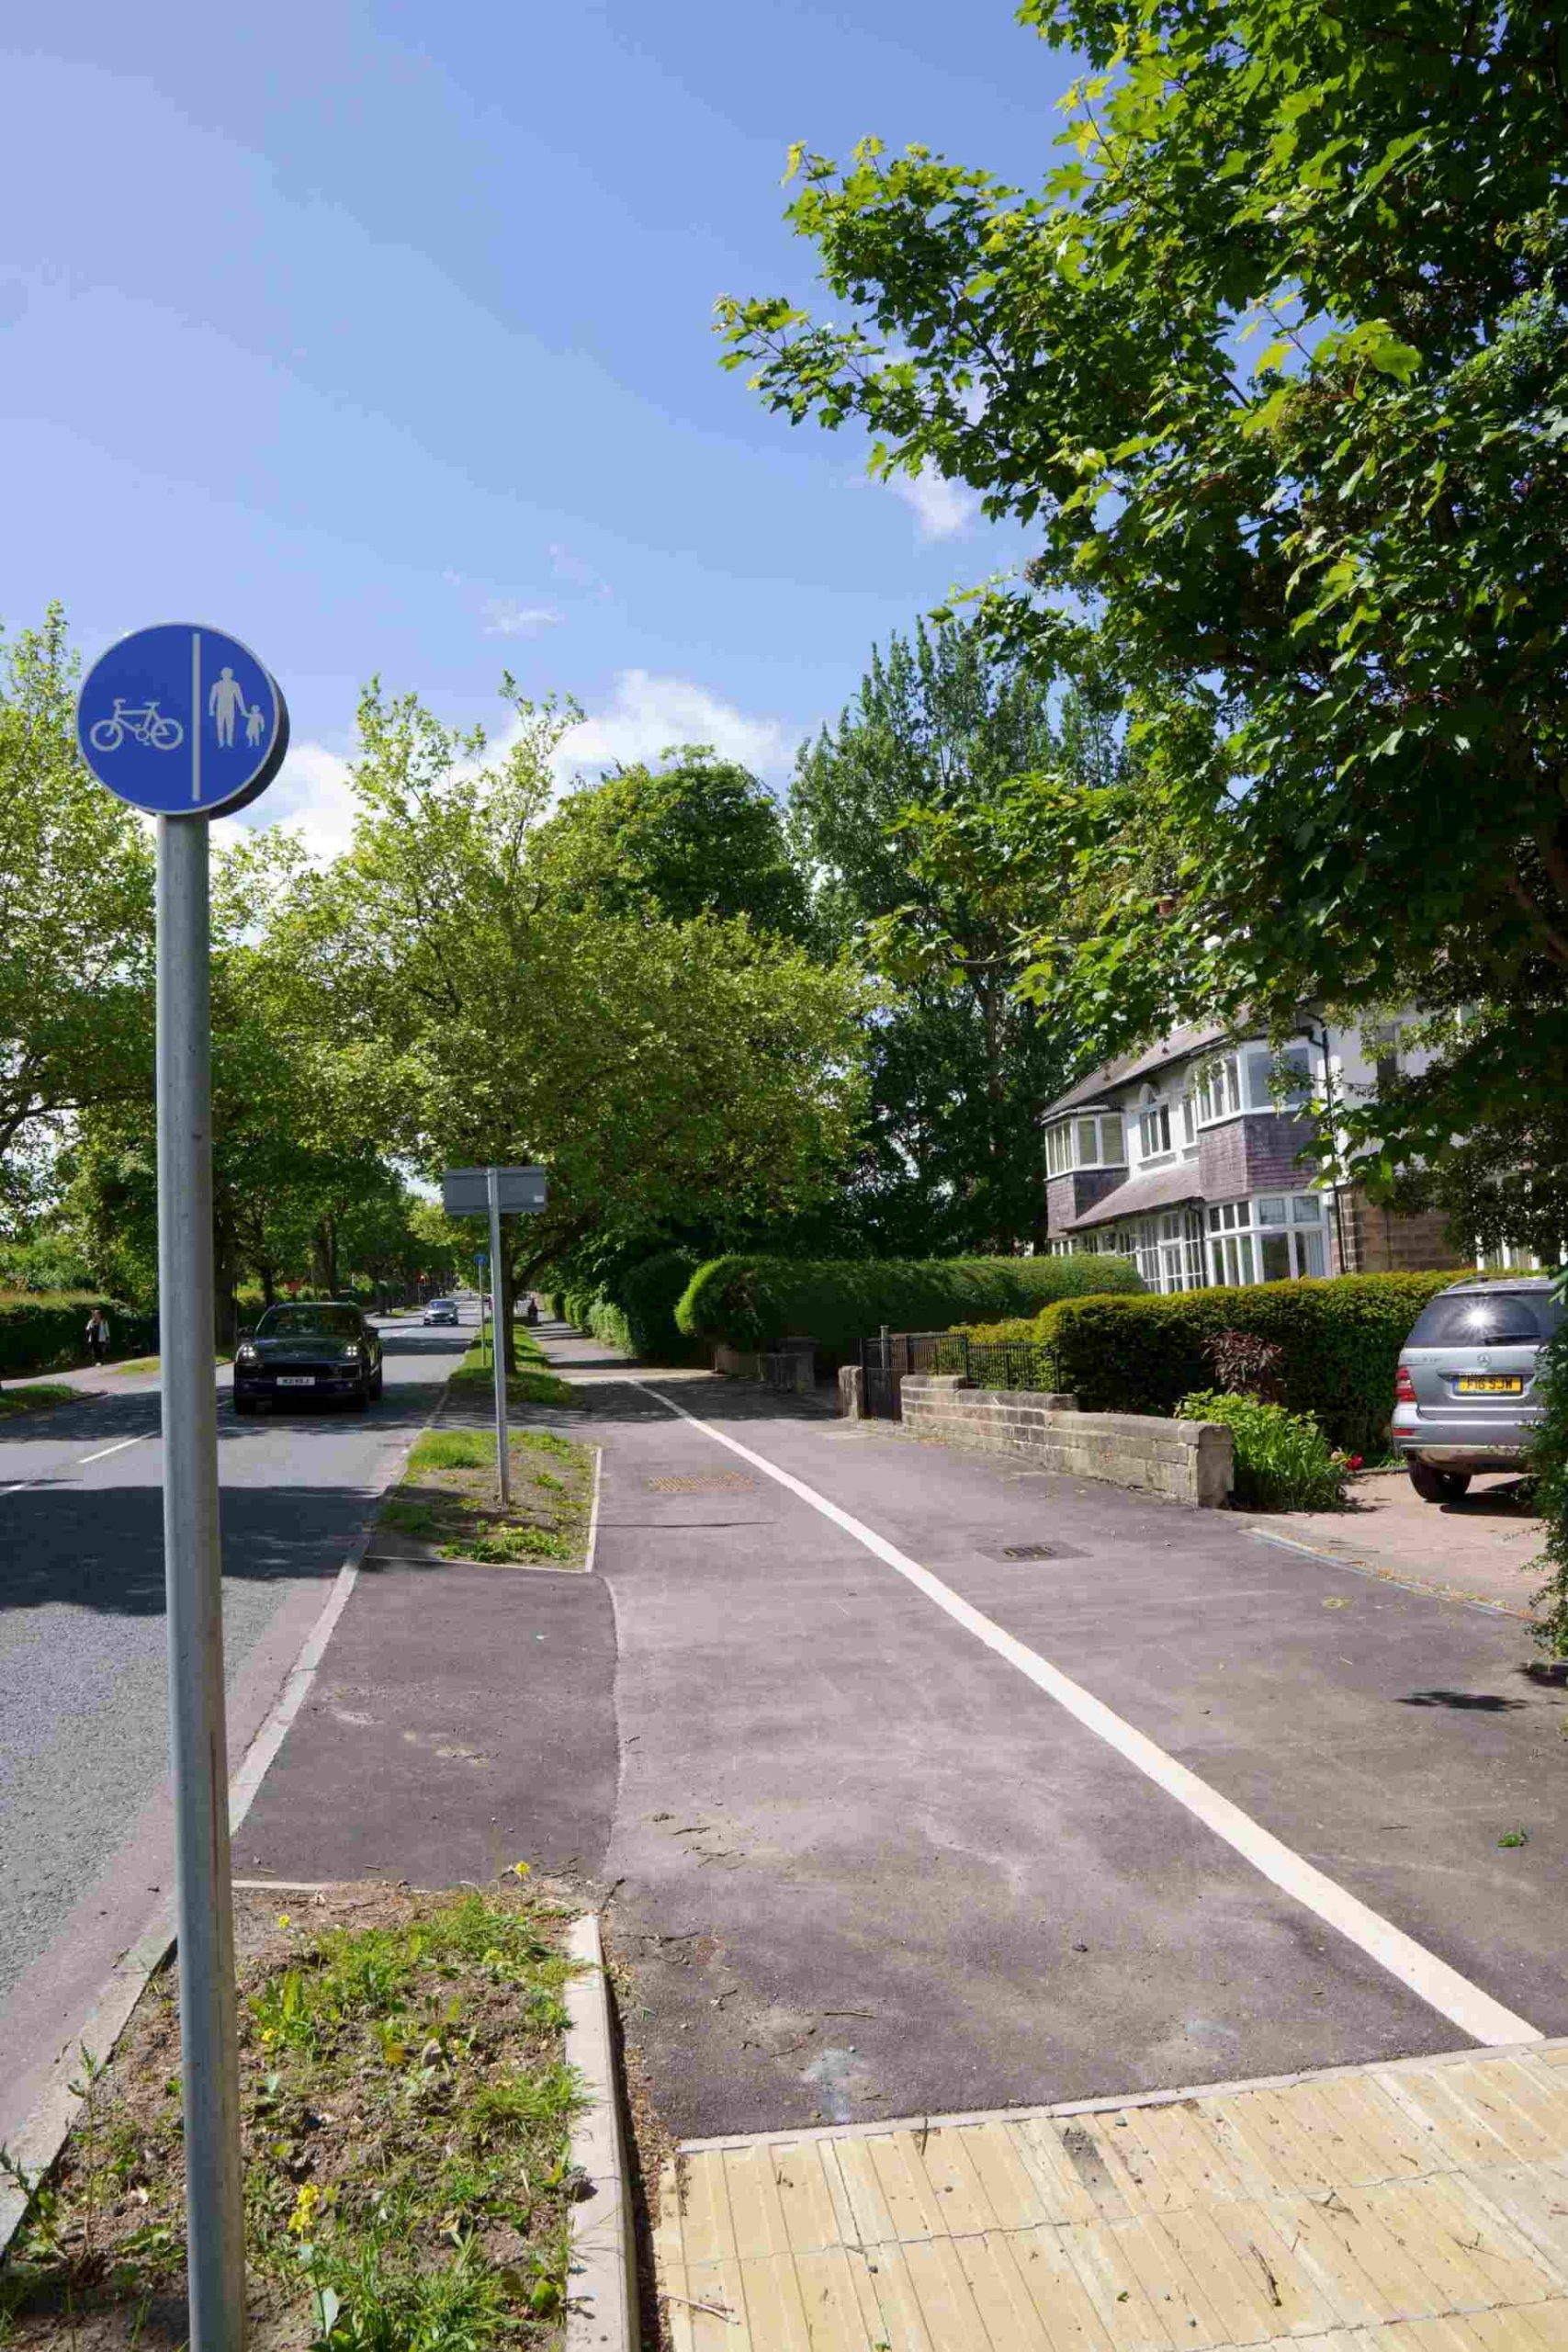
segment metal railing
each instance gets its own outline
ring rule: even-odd
[[[866,1412],[874,1418],[901,1419],[899,1386],[906,1374],[954,1374],[971,1385],[986,1389],[1049,1392],[1060,1387],[1056,1350],[1048,1342],[1023,1340],[979,1342],[960,1332],[896,1333],[886,1330],[860,1343]]]

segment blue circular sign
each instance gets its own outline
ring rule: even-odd
[[[96,778],[118,797],[146,812],[200,817],[232,812],[258,796],[276,775],[288,750],[289,717],[277,684],[247,647],[224,633],[197,624],[162,624],[133,632],[106,651],[91,668],[78,695],[76,723],[81,753]]]

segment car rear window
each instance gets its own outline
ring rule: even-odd
[[[1531,1345],[1551,1336],[1562,1321],[1562,1308],[1548,1292],[1492,1291],[1441,1295],[1427,1306],[1409,1335],[1407,1347]]]
[[[361,1333],[358,1310],[345,1306],[304,1305],[268,1309],[257,1327],[257,1337],[269,1339],[277,1338],[299,1339],[322,1337],[355,1339]]]

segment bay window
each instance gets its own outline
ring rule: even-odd
[[[1322,1197],[1315,1194],[1278,1195],[1211,1205],[1207,1210],[1210,1281],[1216,1285],[1245,1286],[1265,1282],[1324,1275],[1327,1272]]]
[[[1046,1129],[1045,1143],[1047,1174],[1054,1177],[1077,1170],[1125,1166],[1125,1142],[1122,1115],[1118,1113],[1088,1113],[1057,1122]]]
[[[1279,1056],[1266,1046],[1255,1046],[1210,1059],[1196,1088],[1199,1125],[1209,1125],[1247,1111],[1289,1114],[1305,1109],[1313,1092],[1310,1051],[1304,1045],[1290,1046]]]

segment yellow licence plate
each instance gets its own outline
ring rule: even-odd
[[[1455,1382],[1456,1394],[1492,1394],[1522,1395],[1524,1384],[1522,1375],[1483,1376],[1462,1376]]]

